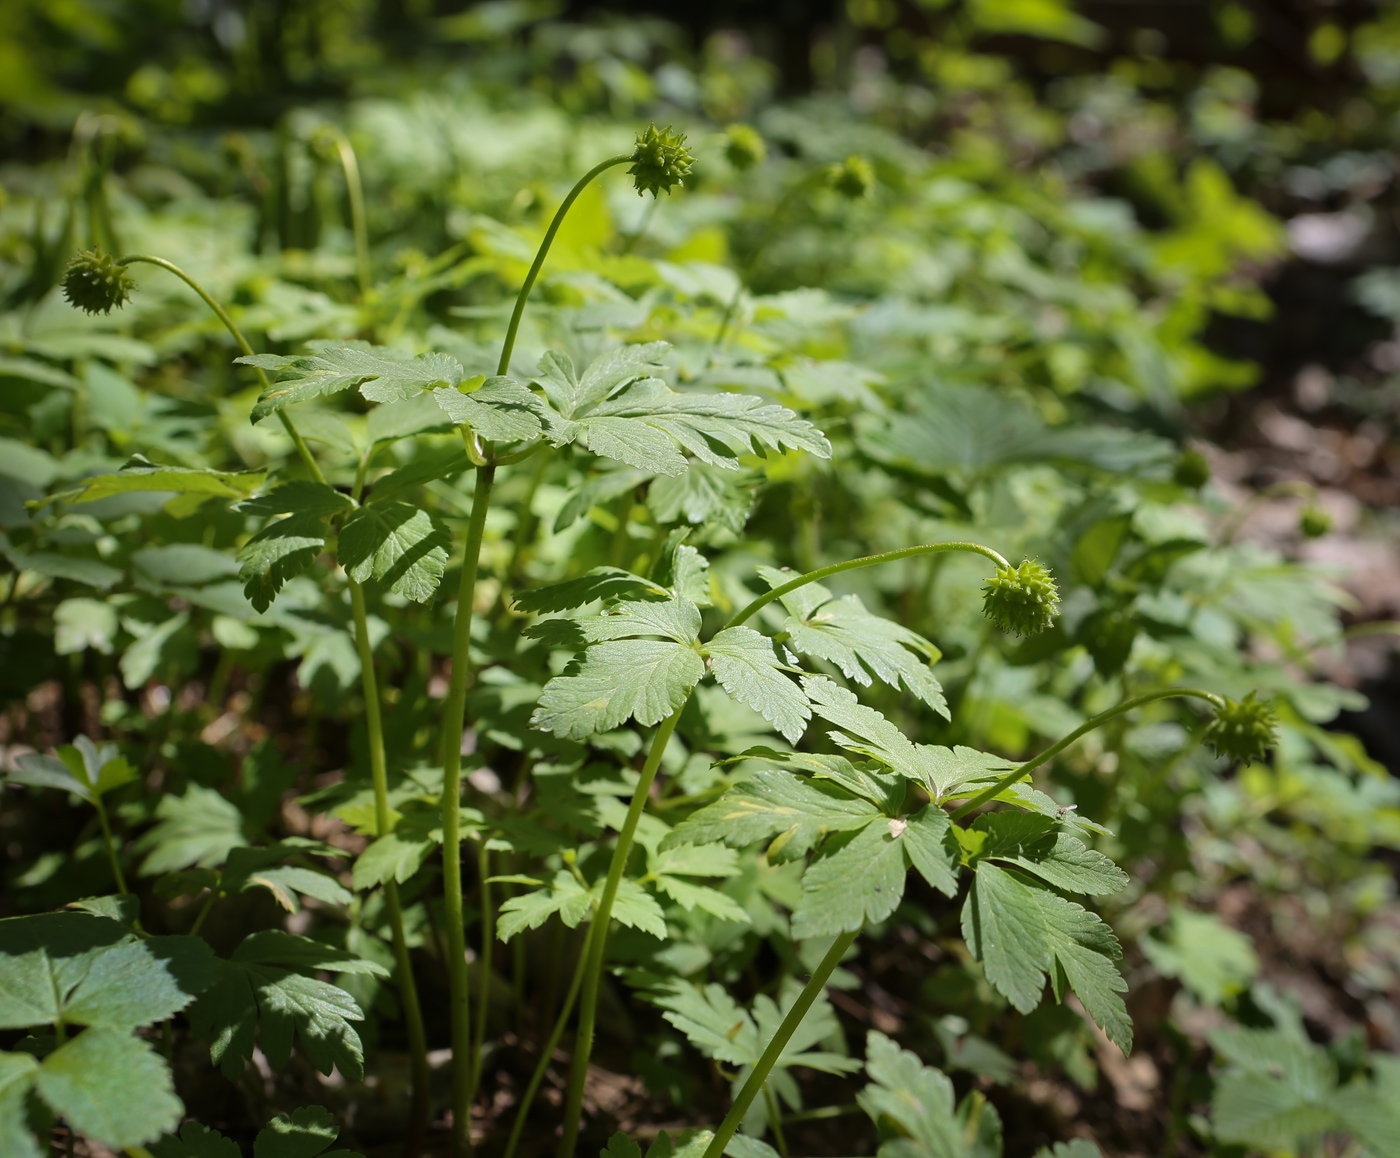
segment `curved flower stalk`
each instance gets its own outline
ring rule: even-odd
[[[1273,742],[1273,713],[1252,694],[1239,703],[1205,690],[1193,688],[1168,688],[1131,698],[1098,715],[955,809],[947,819],[955,822],[994,799],[1090,731],[1143,705],[1168,698],[1199,698],[1210,704],[1216,711],[1204,735],[1220,754],[1249,760],[1262,757]],[[842,931],[816,969],[756,1063],[704,1153],[703,1158],[720,1158],[757,1096],[763,1091],[769,1074],[830,977],[859,934],[859,927]]]
[[[491,443],[466,428],[462,429],[468,455],[477,466],[471,514],[463,550],[458,596],[454,617],[452,663],[449,689],[442,716],[440,745],[444,774],[442,797],[444,895],[449,966],[451,1034],[454,1061],[452,1095],[454,1152],[463,1155],[471,1153],[470,1120],[473,1063],[461,869],[461,837],[459,815],[461,788],[461,742],[464,731],[474,604],[484,530],[498,465],[534,452],[534,447],[517,456],[496,457]],[[651,126],[637,138],[635,150],[600,161],[575,183],[552,218],[516,299],[499,355],[497,375],[508,374],[523,312],[561,225],[585,187],[608,170],[627,163],[638,194],[668,192],[690,172],[691,161],[684,135]]]
[[[567,1158],[574,1153],[582,1110],[583,1089],[592,1048],[600,981],[606,958],[609,922],[616,897],[632,849],[635,833],[666,748],[689,698],[689,691],[680,705],[662,722],[655,733],[615,845],[601,897],[594,915],[595,931],[589,940],[583,973],[578,1026],[559,1157]],[[1048,626],[1054,614],[1054,603],[1046,597],[1046,583],[1053,592],[1054,585],[1047,570],[1025,572],[1031,579],[1023,581],[1003,556],[990,548],[969,541],[925,544],[841,562],[796,577],[755,598],[728,621],[722,632],[741,627],[763,607],[799,589],[843,572],[915,557],[950,552],[968,552],[981,555],[995,563],[1001,584],[996,591],[1024,600],[1036,598],[1044,621],[1024,622],[1029,634]],[[1040,566],[1026,562],[1021,570]]]
[[[162,268],[178,277],[200,297],[224,325],[246,357],[255,357],[252,347],[225,309],[204,287],[180,267],[160,257],[136,253],[118,259],[96,250],[80,252],[69,264],[63,279],[63,291],[69,302],[89,313],[107,312],[128,302],[136,286],[126,267],[142,262]],[[389,921],[398,982],[411,1054],[413,1109],[403,1151],[411,1157],[420,1151],[430,1112],[426,1038],[416,984],[413,977],[396,880],[391,877],[384,882],[386,915]],[[372,779],[379,835],[389,831],[389,814],[386,757],[377,676],[369,637],[367,613],[362,585],[346,573],[366,711]],[[279,409],[278,417],[315,482],[325,485],[325,476],[285,409]],[[253,363],[264,392],[271,388],[264,368]],[[356,485],[356,499],[363,481],[362,477]]]

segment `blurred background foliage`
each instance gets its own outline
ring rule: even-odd
[[[249,385],[230,368],[220,332],[177,286],[151,278],[121,318],[79,320],[53,291],[68,256],[82,245],[169,253],[206,282],[268,350],[293,351],[307,338],[356,336],[452,352],[475,374],[564,181],[651,118],[689,131],[701,158],[692,187],[652,213],[627,190],[589,191],[559,239],[524,355],[602,328],[672,340],[683,380],[769,393],[814,416],[850,471],[783,463],[739,485],[649,491],[651,515],[695,523],[722,592],[756,559],[808,566],[979,526],[1004,548],[1042,552],[1069,584],[1064,625],[1039,647],[989,640],[972,626],[968,578],[955,568],[870,582],[860,593],[938,642],[960,741],[1016,754],[1074,725],[1123,689],[1192,678],[1237,695],[1257,685],[1279,697],[1286,730],[1277,760],[1225,777],[1169,713],[1107,740],[1056,772],[1077,806],[1119,830],[1110,847],[1137,879],[1108,915],[1127,940],[1142,1050],[1125,1062],[1061,1006],[1016,1019],[966,962],[944,957],[920,975],[898,954],[860,979],[880,992],[861,1016],[884,1031],[908,1028],[960,1079],[1017,1091],[1008,1139],[1039,1139],[1086,1122],[1106,1150],[1237,1153],[1253,1136],[1211,1089],[1269,1084],[1269,1051],[1323,1076],[1314,1103],[1363,1070],[1396,1087],[1400,945],[1392,869],[1400,842],[1400,686],[1384,624],[1399,616],[1400,413],[1400,5],[1300,0],[1136,3],[1005,0],[564,4],[543,0],[0,0],[0,439],[0,518],[9,560],[87,549],[101,531],[70,522],[45,543],[21,503],[138,451],[159,461],[264,466],[287,452],[277,436],[248,426]],[[55,744],[86,725],[138,740],[189,802],[231,780],[223,737],[172,722],[151,698],[156,678],[247,695],[239,714],[278,735],[305,727],[297,756],[321,771],[363,762],[352,724],[353,662],[343,625],[290,614],[255,629],[212,595],[169,618],[171,588],[125,546],[92,549],[136,577],[119,616],[72,596],[6,635],[7,743]],[[599,472],[504,484],[526,509],[492,529],[491,567],[540,580],[615,557],[650,516],[627,498],[638,479]],[[443,623],[395,608],[389,662],[404,689],[390,723],[404,751],[420,746]],[[365,172],[375,292],[357,295],[353,237],[327,128],[348,133]],[[793,200],[776,230],[771,210],[810,169],[857,152],[871,158],[877,191],[852,207],[823,192]],[[32,909],[69,899],[72,867],[31,839],[12,879],[11,904]],[[649,1094],[690,1097],[674,1034],[640,1060]],[[142,526],[222,550],[246,531],[232,515],[193,528],[156,512]],[[724,125],[755,124],[770,157],[742,178],[724,159]],[[718,361],[709,344],[738,272],[746,271],[741,339]],[[712,753],[745,747],[744,719],[692,720]],[[477,691],[481,706],[525,704],[505,675]],[[1179,471],[1183,444],[1205,454],[1209,488]],[[79,676],[119,688],[104,704],[84,701]],[[1324,509],[1331,526],[1302,534],[1303,505]],[[508,537],[523,525],[541,540],[519,557]],[[705,946],[736,977],[748,959]],[[264,703],[276,671],[296,693]],[[131,825],[153,822],[151,806],[130,801]],[[321,720],[340,718],[346,736],[315,736]]]

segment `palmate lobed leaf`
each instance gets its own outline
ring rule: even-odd
[[[544,686],[530,725],[563,738],[579,740],[616,728],[631,717],[644,725],[655,725],[678,709],[704,674],[704,662],[695,649],[669,640],[628,639],[596,644],[587,651],[582,661]]]
[[[88,1028],[46,1057],[33,1074],[34,1086],[41,1098],[79,1134],[114,1149],[143,1145],[176,1126],[185,1108],[174,1092],[170,1070],[149,1044],[126,1031],[104,1027]]]
[[[791,742],[796,743],[804,731],[811,712],[802,688],[784,673],[771,641],[752,629],[742,626],[724,629],[704,645],[710,667],[719,683],[733,698],[757,711]]]
[[[154,464],[140,456],[133,456],[118,473],[89,477],[77,488],[49,496],[46,502],[84,503],[132,492],[171,492],[180,498],[194,500],[194,505],[178,505],[174,513],[189,514],[206,498],[245,499],[260,487],[267,477],[267,470],[235,472]]]
[[[788,636],[785,645],[795,652],[834,663],[845,677],[868,687],[872,675],[894,688],[903,687],[945,718],[950,718],[942,689],[930,666],[942,655],[927,639],[895,622],[870,613],[855,594],[836,599],[824,585],[812,583],[790,592],[779,599],[790,614],[783,627]],[[795,573],[761,566],[756,570],[773,589],[797,577]]]
[[[904,1049],[874,1029],[867,1034],[866,1069],[872,1081],[857,1096],[857,1102],[876,1125],[893,1126],[896,1137],[880,1146],[877,1158],[1000,1158],[1002,1151],[1002,1124],[994,1107],[978,1102],[980,1095],[971,1094],[957,1107],[952,1082],[939,1069],[924,1065],[915,1053]]]
[[[502,941],[508,941],[524,930],[538,928],[557,913],[566,926],[572,928],[591,917],[594,905],[601,896],[605,881],[599,880],[588,890],[569,872],[560,869],[549,886],[510,898],[502,904],[496,933]],[[661,939],[667,936],[665,916],[655,899],[636,881],[625,878],[620,881],[613,905],[612,919]]]
[[[307,355],[286,356],[257,354],[240,357],[234,361],[275,372],[274,382],[260,396],[252,412],[252,420],[256,423],[287,406],[358,386],[367,400],[384,403],[404,400],[442,383],[455,388],[464,376],[461,364],[447,354],[435,353],[414,356],[397,349],[373,346],[361,341],[341,343],[318,341],[307,344],[314,352]]]
[[[0,922],[0,1028],[19,1029],[62,1022],[128,1030],[160,1021],[185,1008],[214,981],[214,959],[206,942],[194,936],[167,936],[138,939],[123,922],[79,911],[8,919]]]
[[[540,416],[544,408],[540,399],[519,382],[504,376],[496,376],[488,379],[475,390],[465,393],[453,386],[433,390],[433,396],[439,407],[454,424],[470,426],[485,438],[500,442],[531,440],[540,436],[542,428]]]
[[[801,682],[814,712],[844,731],[827,733],[837,744],[875,760],[897,773],[922,785],[938,801],[957,789],[991,782],[1016,765],[1002,758],[965,747],[951,748],[912,743],[897,727],[878,711],[860,703],[853,693],[824,676],[806,676]]]
[[[445,571],[451,537],[445,526],[428,512],[404,502],[391,501],[369,505],[353,513],[342,526],[337,549],[340,561],[352,578],[361,583],[373,578],[395,593],[416,602],[426,602],[432,599]]]
[[[1092,1018],[1126,1054],[1132,1047],[1132,1027],[1120,994],[1128,988],[1116,966],[1122,952],[1112,930],[1094,914],[1015,873],[985,862],[980,864],[962,911],[962,933],[971,952],[982,963],[989,982],[1021,1012],[1028,1013],[1039,1005],[1047,976],[1058,999],[1068,983]]]

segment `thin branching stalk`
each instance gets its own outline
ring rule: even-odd
[[[403,1152],[410,1157],[420,1151],[430,1111],[426,1038],[417,992],[411,969],[396,882],[392,878],[385,882],[386,911],[391,929],[401,999],[410,1046],[413,1090],[411,1121]],[[367,615],[361,585],[348,578],[370,739],[370,754],[379,836],[388,832],[387,774],[377,679],[368,634]],[[162,268],[178,277],[198,295],[225,326],[245,356],[253,356],[253,348],[226,310],[202,285],[181,268],[158,256],[139,254],[121,257],[119,265],[146,263]],[[278,409],[278,417],[315,481],[325,484],[325,477],[285,409]],[[271,387],[264,369],[254,366],[264,392]],[[212,895],[194,923],[197,931],[214,899]],[[356,497],[363,485],[363,464],[356,482]]]
[[[610,915],[632,846],[635,833],[666,747],[683,711],[683,705],[661,723],[655,734],[615,846],[604,888],[593,917],[594,927],[587,946],[578,1026],[562,1135],[559,1150],[560,1158],[570,1158],[574,1154],[582,1108],[584,1087],[593,1041],[599,986],[606,953]]]
[[[474,602],[482,539],[495,470],[493,465],[478,467],[472,512],[464,548],[454,626],[454,644],[449,690],[443,717],[441,756],[444,770],[442,798],[444,899],[450,988],[449,1007],[453,1053],[452,1094],[454,1151],[460,1156],[470,1155],[471,1055],[472,1042],[462,885],[460,816],[462,739],[465,728],[465,707],[469,670],[469,654]]]
[[[831,975],[861,931],[856,929],[841,934],[832,945],[785,1016],[743,1085],[733,1104],[704,1153],[703,1158],[720,1158],[754,1100],[763,1088],[771,1071],[798,1027],[825,987]]]
[[[584,1081],[591,1052],[599,983],[607,947],[607,924],[615,894],[631,850],[632,837],[669,739],[690,695],[659,728],[629,807],[627,820],[615,846],[604,891],[595,919],[598,929],[589,942],[577,1038],[559,1153],[560,1158],[571,1158],[576,1144],[581,1112]],[[837,563],[802,575],[754,599],[726,624],[726,628],[740,625],[768,603],[796,589],[841,572],[924,555],[952,551],[966,551],[982,555],[1003,568],[1009,565],[998,552],[979,544],[961,541],[920,545]]]
[[[1171,687],[1146,693],[1125,701],[1095,716],[1057,742],[965,802],[950,815],[953,821],[959,820],[996,797],[1092,730],[1136,708],[1152,702],[1168,698],[1191,697],[1205,700],[1218,709],[1225,708],[1225,700],[1215,693],[1200,689]]]
[[[482,540],[497,464],[491,445],[463,429],[469,455],[478,465],[471,517],[463,551],[460,586],[454,619],[454,639],[450,688],[442,719],[441,749],[444,771],[442,802],[444,887],[449,960],[451,1035],[453,1054],[453,1146],[459,1158],[471,1154],[470,1119],[472,1080],[471,1048],[473,1043],[465,952],[461,874],[461,840],[459,818],[461,786],[461,743],[466,724],[465,707],[470,665],[470,640]],[[631,161],[631,154],[614,156],[597,165],[576,182],[553,217],[517,297],[504,339],[496,373],[507,375],[524,308],[564,217],[588,183],[609,168]]]
[[[209,294],[197,281],[181,268],[163,258],[142,254],[123,256],[117,263],[124,266],[136,263],[146,263],[162,268],[178,277],[197,294],[216,315],[234,339],[245,356],[254,356],[254,351],[244,335],[220,303]],[[285,409],[279,409],[277,413],[284,429],[292,440],[300,456],[316,481],[324,483],[325,479],[319,467]],[[270,383],[262,367],[254,367],[264,391],[270,390]]]

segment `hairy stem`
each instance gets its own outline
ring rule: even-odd
[[[223,307],[197,281],[181,268],[162,258],[150,255],[138,254],[125,256],[117,263],[124,266],[136,263],[147,263],[166,270],[180,279],[196,293],[219,319],[231,335],[245,356],[252,356],[254,351],[244,335]],[[288,414],[282,409],[277,412],[282,425],[294,444],[300,456],[317,482],[325,483],[325,478]],[[264,391],[270,389],[270,382],[261,367],[254,367]]]
[[[769,1123],[773,1131],[777,1150],[781,1158],[790,1158],[785,1136],[782,1127],[782,1120],[781,1109],[774,1093],[769,1085],[765,1082],[763,1089],[763,1094],[769,1117]]]
[[[390,926],[399,990],[410,1048],[412,1095],[410,1122],[404,1141],[403,1154],[411,1158],[419,1153],[427,1129],[430,1110],[429,1095],[430,1076],[423,1019],[407,945],[396,880],[391,874],[384,882],[385,907]],[[376,817],[376,834],[382,839],[391,829],[388,794],[386,755],[376,671],[369,634],[366,604],[362,585],[347,576],[355,630],[355,642],[360,662]]]
[[[566,995],[549,1037],[542,1048],[540,1056],[530,1080],[521,1098],[503,1158],[513,1158],[532,1105],[554,1052],[563,1034],[580,990],[591,943],[599,927],[596,918],[590,925],[583,949],[576,966]]]
[[[828,979],[860,932],[856,929],[841,934],[827,952],[778,1028],[749,1075],[730,1109],[704,1153],[703,1158],[720,1158],[754,1100],[763,1088],[771,1071],[798,1027],[826,985]]]
[[[1152,702],[1168,698],[1191,697],[1203,699],[1218,709],[1225,707],[1223,697],[1203,689],[1173,687],[1146,693],[1125,701],[1095,716],[1057,742],[965,802],[950,815],[953,821],[961,819],[1025,777],[1090,731],[1136,708]]]
[[[460,815],[462,738],[465,730],[465,706],[470,664],[470,644],[475,593],[483,534],[495,473],[494,464],[478,467],[471,517],[464,547],[454,627],[454,640],[450,686],[442,721],[441,745],[444,774],[442,797],[444,899],[446,915],[450,993],[449,1001],[453,1062],[452,1079],[453,1145],[458,1156],[471,1154],[470,1123],[472,1064],[471,1057],[472,1041],[462,888]]]
[[[592,1049],[599,986],[606,953],[611,910],[629,857],[638,824],[663,755],[683,709],[684,704],[660,724],[654,737],[615,846],[603,891],[593,918],[595,927],[588,942],[582,985],[579,1019],[559,1154],[560,1158],[573,1158],[579,1128],[585,1079]]]
[[[987,547],[971,542],[943,542],[919,545],[837,563],[804,574],[757,597],[739,612],[726,624],[726,628],[741,625],[763,607],[793,590],[842,572],[928,554],[956,551],[964,551],[982,555],[1002,567],[1009,567],[1008,562],[997,552]]]

